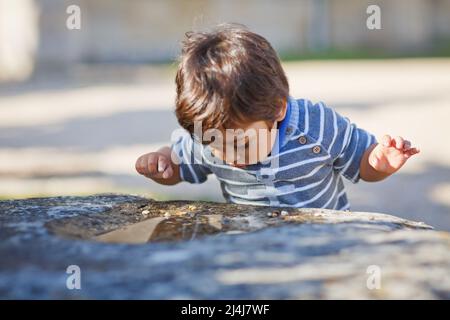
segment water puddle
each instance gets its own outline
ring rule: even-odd
[[[225,216],[221,214],[209,214],[205,215],[199,215],[192,217],[159,217],[151,218],[94,237],[93,240],[112,243],[141,243],[167,241],[187,241],[209,235],[222,234],[236,234],[258,230],[269,226],[263,220],[263,216]]]
[[[250,232],[281,224],[296,215],[297,210],[278,210],[271,208],[207,202],[171,201],[164,202],[152,201],[138,201],[117,206],[106,212],[56,219],[46,224],[46,228],[52,233],[71,239],[82,239],[108,243],[126,243],[135,244],[168,241],[187,241],[220,234],[236,234]]]
[[[46,224],[46,228],[52,233],[66,238],[87,240],[108,243],[123,243],[136,244],[175,241],[188,241],[207,236],[212,236],[222,234],[237,234],[255,231],[288,223],[321,223],[331,213],[318,209],[300,209],[288,208],[284,209],[230,204],[207,202],[173,201],[162,202],[149,200],[143,200],[119,205],[105,212],[79,215],[79,216],[56,219]],[[334,213],[330,217],[338,217]],[[348,215],[344,215],[345,220]]]

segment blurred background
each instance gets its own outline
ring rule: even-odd
[[[421,154],[410,160],[399,173],[382,182],[347,184],[352,210],[383,212],[428,223],[443,231],[450,229],[450,0],[408,0],[386,1],[342,0],[249,0],[245,1],[229,0],[127,0],[0,0],[0,199],[56,195],[81,195],[104,192],[132,193],[160,199],[198,199],[223,201],[217,180],[212,176],[202,185],[179,184],[173,187],[160,186],[135,173],[134,164],[137,157],[169,143],[172,131],[178,127],[174,112],[176,58],[185,32],[191,30],[203,30],[222,22],[239,22],[266,37],[280,54],[291,85],[291,96],[324,102],[380,138],[381,134],[402,135],[421,148]],[[366,25],[368,6],[374,4],[381,8],[381,30],[369,30]],[[81,28],[72,30],[65,25],[71,14],[66,11],[70,5],[80,6]]]

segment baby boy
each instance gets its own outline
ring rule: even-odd
[[[350,208],[343,182],[342,176],[354,183],[362,179],[366,181],[380,181],[398,171],[410,157],[420,152],[409,141],[397,136],[384,135],[378,143],[372,134],[358,127],[323,103],[314,103],[306,99],[296,99],[289,94],[289,84],[277,54],[266,39],[242,26],[226,24],[218,26],[213,32],[191,32],[186,34],[176,78],[176,115],[184,133],[173,139],[173,144],[143,155],[136,160],[136,171],[160,184],[171,185],[184,181],[191,183],[203,183],[209,174],[214,174],[220,182],[223,195],[228,202],[243,204],[286,207],[307,207],[346,210]]]

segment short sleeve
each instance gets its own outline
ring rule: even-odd
[[[209,168],[203,163],[201,153],[203,146],[200,144],[195,142],[189,134],[186,132],[177,137],[175,142],[171,146],[172,153],[176,155],[180,171],[180,176],[181,180],[191,183],[202,183],[206,181],[208,176],[211,172]]]
[[[333,163],[334,169],[338,171],[342,175],[353,183],[357,183],[360,179],[360,164],[365,151],[373,144],[377,142],[377,141],[374,135],[363,129],[359,128],[347,118],[340,115],[332,109],[333,115],[333,125],[335,133],[334,141],[330,147],[331,154],[333,158]]]

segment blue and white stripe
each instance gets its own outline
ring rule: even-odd
[[[343,176],[355,184],[360,180],[359,171],[360,163],[365,150],[372,144],[377,142],[373,135],[351,123],[348,118],[342,116],[321,102],[314,104],[310,100],[289,98],[287,107],[291,109],[283,121],[284,127],[290,128],[283,133],[279,131],[278,139],[279,152],[273,152],[269,160],[276,160],[277,167],[259,163],[242,168],[237,168],[212,160],[208,148],[194,142],[188,133],[182,136],[172,145],[172,149],[181,161],[180,174],[182,180],[192,183],[203,183],[209,174],[215,174],[220,182],[223,194],[227,201],[240,204],[287,207],[307,207],[346,210],[350,208],[342,178]]]

